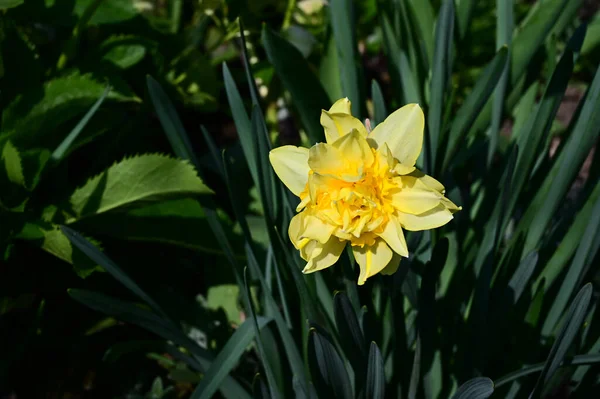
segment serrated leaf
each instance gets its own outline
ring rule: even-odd
[[[103,270],[97,263],[92,261],[81,251],[77,247],[73,246],[69,240],[63,233],[58,226],[50,224],[27,223],[20,232],[18,232],[14,238],[26,240],[32,244],[72,265],[74,270],[80,278],[85,278],[94,272]],[[98,242],[88,237],[88,241],[93,242],[95,246],[100,247]]]
[[[121,69],[127,69],[139,63],[146,55],[146,49],[144,45],[138,43],[120,44],[116,44],[112,43],[102,57],[102,60],[109,62]]]
[[[13,135],[17,132],[19,142],[40,144],[36,141],[38,134],[52,131],[65,122],[86,111],[103,95],[106,85],[93,79],[90,74],[81,75],[77,72],[67,76],[56,78],[45,83],[42,89],[36,88],[21,94],[7,106],[2,115],[2,128],[4,137]],[[113,100],[122,102],[139,101],[135,96],[113,90],[108,94],[107,98]]]
[[[157,154],[146,154],[124,159],[110,167],[102,173],[88,180],[86,184],[75,191],[70,198],[71,216],[65,222],[70,223],[85,217],[136,204],[140,202],[179,197],[185,197],[213,193],[210,189],[206,187],[198,176],[193,166],[188,162]]]
[[[494,385],[493,381],[486,377],[477,377],[479,378],[474,378],[464,383],[452,397],[452,399],[485,399],[492,395],[494,391]]]

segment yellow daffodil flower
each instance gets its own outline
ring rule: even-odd
[[[349,99],[339,99],[328,111],[322,111],[320,122],[324,129],[327,143],[317,143],[310,149],[287,145],[272,150],[269,155],[271,164],[279,178],[300,200],[296,216],[290,221],[289,236],[293,244],[307,263],[303,272],[311,273],[331,266],[337,261],[348,242],[360,269],[358,285],[364,284],[366,279],[378,273],[391,274],[397,270],[402,257],[408,257],[408,250],[403,230],[414,231],[431,229],[446,225],[453,217],[453,213],[461,209],[444,196],[445,189],[441,183],[417,170],[415,164],[423,145],[424,115],[418,104],[409,104],[397,110],[370,132],[360,121],[351,115]]]

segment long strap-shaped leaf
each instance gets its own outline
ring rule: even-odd
[[[236,366],[255,336],[253,320],[246,320],[235,332],[229,339],[212,363],[210,367],[206,372],[202,380],[190,397],[190,399],[210,399],[221,385],[231,370]],[[261,329],[272,320],[268,318],[259,317],[257,320],[258,325]]]
[[[380,351],[375,342],[372,342],[370,348],[368,362],[366,389],[366,398],[383,399],[385,396],[385,383],[384,362]]]
[[[464,383],[457,391],[452,397],[452,399],[485,399],[492,395],[494,391],[494,384],[492,380],[486,377],[478,377],[470,380]]]
[[[72,243],[95,262],[102,267],[118,281],[133,293],[145,302],[158,314],[167,320],[171,320],[158,304],[122,269],[105,254],[74,230],[66,226],[60,226],[62,231]]]
[[[536,399],[541,397],[543,389],[563,361],[568,350],[576,337],[580,331],[588,309],[593,289],[591,283],[587,283],[579,292],[572,303],[566,316],[565,321],[552,347],[543,369],[529,398],[530,399]]]

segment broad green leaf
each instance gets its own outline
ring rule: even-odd
[[[494,391],[494,385],[493,381],[486,377],[478,377],[470,380],[461,385],[457,392],[452,396],[452,399],[485,399],[491,396]]]
[[[321,85],[316,75],[311,71],[307,62],[297,49],[291,44],[264,25],[261,38],[269,61],[273,64],[276,73],[290,94],[311,142],[323,142],[324,133],[319,121],[321,110],[330,108],[329,97]],[[360,101],[351,99],[354,107],[354,101]]]
[[[375,79],[372,82],[371,88],[373,104],[374,112],[372,124],[372,128],[384,121],[388,115],[387,112],[384,98],[379,85]]]
[[[521,220],[518,231],[527,231],[526,241],[522,253],[527,253],[537,246],[547,227],[553,214],[562,201],[572,181],[586,157],[591,147],[600,133],[600,113],[596,112],[600,104],[600,67],[596,72],[594,79],[586,94],[585,101],[580,107],[581,111],[578,118],[574,123],[573,130],[547,176]]]
[[[351,384],[343,361],[331,341],[314,327],[309,331],[308,353],[309,367],[317,390],[320,396],[347,399],[353,398]]]
[[[375,342],[372,342],[369,350],[367,374],[366,389],[366,397],[376,399],[383,399],[385,396],[385,383],[384,362],[380,351]]]
[[[77,72],[69,75],[51,80],[45,83],[43,87],[34,89],[21,94],[7,106],[2,115],[2,127],[3,133],[0,137],[15,136],[19,142],[31,145],[39,145],[38,139],[46,143],[46,137],[37,137],[42,133],[47,134],[57,128],[63,123],[88,110],[103,94],[107,84],[96,81],[88,74],[82,75]],[[110,100],[124,102],[139,101],[138,98],[129,93],[121,93],[113,89],[106,97]]]
[[[600,198],[595,203],[585,231],[582,236],[574,258],[563,279],[559,289],[542,327],[542,336],[549,336],[554,330],[569,301],[576,289],[583,279],[587,270],[586,266],[591,262],[596,254],[596,249],[593,245],[596,238],[600,233]]]
[[[16,7],[24,3],[24,0],[0,0],[0,10],[3,10]]]
[[[85,115],[71,131],[54,151],[51,156],[51,158],[54,162],[58,162],[62,159],[89,121],[94,115],[110,92],[111,88],[108,85],[101,96]]]
[[[126,21],[132,19],[138,15],[139,11],[135,0],[103,0],[94,13],[88,23],[90,25],[114,24]],[[79,0],[75,2],[74,13],[80,17],[83,16],[86,10],[95,0]]]
[[[360,119],[364,105],[364,101],[360,67],[356,37],[356,33],[353,27],[355,26],[353,18],[353,2],[350,0],[330,0],[329,5],[331,26],[337,49],[340,71],[340,76],[344,97],[348,97],[352,103],[352,114],[356,117]],[[316,92],[311,94],[318,95]]]
[[[6,172],[9,181],[15,184],[24,188],[27,186],[26,183],[23,168],[21,155],[17,149],[10,141],[6,141],[2,150],[2,156],[3,166]]]
[[[207,399],[212,398],[225,378],[238,363],[255,336],[255,332],[253,324],[254,320],[247,320],[241,325],[229,339],[212,363],[210,367],[204,375],[202,380],[190,397],[190,399]],[[259,317],[257,321],[261,330],[271,319]]]
[[[531,399],[536,399],[540,397],[542,393],[542,389],[547,385],[550,379],[557,370],[564,359],[573,342],[581,330],[583,322],[587,314],[587,310],[589,306],[593,289],[591,283],[587,283],[579,292],[573,301],[568,311],[563,325],[556,336],[556,340],[553,344],[543,369],[530,396]]]
[[[213,192],[205,186],[197,175],[193,166],[186,161],[179,160],[158,154],[146,154],[125,159],[115,164],[100,174],[88,180],[85,185],[77,189],[70,197],[71,212],[72,216],[67,219],[65,223],[71,223],[83,218],[117,209],[123,207],[154,200],[201,195]]]
[[[507,48],[503,47],[483,71],[477,81],[473,89],[463,104],[457,112],[451,126],[448,138],[448,143],[445,151],[441,148],[441,155],[445,152],[445,156],[438,163],[443,163],[443,170],[447,169],[454,157],[460,144],[464,141],[466,134],[469,130],[493,92],[499,79],[503,72],[505,63],[507,62],[508,52]]]
[[[110,38],[102,44],[104,53],[102,56],[102,60],[108,62],[121,69],[127,69],[139,63],[146,56],[146,47],[142,44],[132,40],[128,42],[128,37],[121,37],[117,36],[117,37]]]
[[[16,234],[15,238],[26,240],[30,243],[37,246],[43,250],[72,265],[75,272],[82,278],[86,278],[95,271],[103,269],[69,241],[67,236],[61,231],[59,227],[51,224],[35,223],[27,223],[20,232]],[[99,243],[88,237],[87,240],[99,247]]]
[[[542,371],[547,363],[537,363],[539,364],[532,365],[508,374],[494,381],[495,388],[499,388],[508,383],[529,375]],[[566,367],[584,365],[595,365],[600,363],[600,354],[590,354],[586,355],[578,355],[564,360],[560,365],[560,367]]]
[[[81,220],[77,222],[77,227],[94,234],[105,235],[128,241],[152,242],[178,246],[217,255],[224,256],[225,254],[220,247],[218,239],[212,234],[204,209],[196,200],[189,198],[164,201],[129,210],[108,212],[100,216]],[[233,224],[223,212],[218,215],[220,222],[228,227],[226,235],[231,242],[238,244],[243,242],[241,237],[233,232]],[[235,255],[237,259],[243,260],[244,256],[240,253]]]
[[[429,173],[433,173],[436,168],[438,148],[440,143],[443,139],[443,110],[445,106],[445,99],[450,77],[452,72],[452,58],[455,12],[454,0],[443,0],[436,25],[435,36],[435,43],[431,75],[429,110],[427,117],[429,135],[427,140],[429,149],[428,155]],[[461,6],[464,3],[470,3],[470,0],[460,2]]]

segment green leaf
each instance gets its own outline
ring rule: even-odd
[[[525,289],[529,281],[535,270],[539,257],[537,251],[533,251],[523,258],[513,275],[508,284],[508,290],[510,294],[510,305],[515,306]]]
[[[600,133],[600,113],[595,111],[600,107],[600,67],[596,72],[594,79],[585,96],[585,101],[581,106],[579,116],[574,124],[572,132],[564,145],[563,149],[557,157],[551,169],[520,222],[517,232],[527,230],[527,233],[523,253],[527,253],[537,246],[546,229],[557,207],[561,204],[568,189],[593,144]]]
[[[542,393],[542,389],[547,385],[550,379],[563,361],[567,352],[578,334],[581,330],[583,322],[586,316],[593,290],[591,283],[587,283],[579,292],[571,304],[566,316],[563,326],[556,336],[556,340],[553,344],[543,369],[530,396],[531,399],[536,399],[540,397]]]
[[[550,259],[546,264],[534,284],[534,291],[538,286],[543,285],[546,289],[552,286],[564,269],[565,266],[572,257],[579,245],[582,241],[584,233],[591,217],[595,206],[600,196],[600,182],[597,182],[594,189],[579,212]]]
[[[127,69],[139,63],[146,56],[146,48],[142,42],[136,40],[136,36],[112,36],[102,43],[100,49],[103,53],[101,60],[108,62],[121,69]]]
[[[477,377],[479,378],[474,378],[464,383],[452,397],[452,399],[485,399],[492,395],[494,391],[494,385],[493,381],[486,377]]]
[[[385,384],[384,363],[380,351],[375,342],[372,342],[370,348],[368,359],[368,364],[366,386],[366,397],[376,399],[383,399],[385,396]]]
[[[421,376],[421,340],[419,336],[417,336],[416,345],[412,368],[409,388],[408,393],[408,399],[415,399],[418,391],[418,387],[420,382]]]
[[[135,0],[102,0],[96,11],[94,12],[87,24],[91,25],[114,24],[126,21],[132,19],[138,15],[138,10],[136,7]],[[77,0],[75,4],[74,12],[77,16],[82,17],[87,9],[95,0]]]
[[[42,88],[35,88],[20,95],[6,107],[2,115],[2,125],[3,133],[0,137],[15,135],[18,131],[18,141],[28,145],[39,145],[39,140],[44,141],[45,137],[38,136],[42,133],[46,135],[57,128],[63,123],[90,109],[95,102],[102,96],[106,88],[106,84],[94,80],[90,74],[81,75],[77,72],[67,76],[57,78],[46,82]],[[123,93],[113,90],[107,95],[107,99],[122,102],[140,101],[130,93]]]
[[[250,294],[250,290],[247,275],[247,269],[244,270],[245,293],[249,316],[252,321],[258,349],[262,366],[265,372],[267,379],[267,383],[271,399],[276,399],[280,397],[280,392],[277,386],[274,374],[270,364],[267,358],[265,349],[261,338],[260,329],[256,315],[253,302]]]
[[[432,74],[430,88],[430,99],[428,117],[428,144],[429,148],[428,152],[429,172],[432,173],[436,168],[436,161],[439,144],[442,139],[443,127],[442,113],[445,106],[444,100],[452,70],[452,50],[454,30],[455,11],[454,0],[443,0],[436,25],[435,34],[435,43],[432,68],[431,72]],[[470,3],[470,0],[460,2],[459,4]]]
[[[456,16],[461,40],[463,38],[464,38],[468,30],[470,22],[473,9],[475,4],[474,0],[461,0],[457,2]]]
[[[362,83],[360,79],[360,64],[358,61],[358,54],[354,27],[355,25],[352,16],[353,2],[350,0],[331,0],[329,8],[330,10],[330,20],[338,54],[341,83],[344,95],[349,98],[352,103],[352,114],[356,117],[360,119],[364,105],[364,100],[362,94]]]
[[[145,154],[128,158],[110,167],[100,174],[88,180],[84,186],[77,189],[70,198],[72,215],[65,223],[71,223],[79,219],[143,202],[178,197],[183,197],[206,194],[213,192],[204,185],[189,162],[175,159],[160,154]]]
[[[330,104],[343,97],[343,92],[340,79],[339,78],[339,59],[335,42],[333,35],[330,35],[327,43],[326,50],[323,55],[319,67],[319,80],[324,90],[327,92]]]
[[[313,327],[309,332],[308,355],[310,370],[319,395],[325,397],[333,397],[347,399],[353,398],[351,384],[342,359],[332,343],[326,336]]]
[[[445,155],[439,162],[443,161],[443,170],[445,170],[453,159],[459,145],[463,142],[464,138],[493,92],[499,79],[503,72],[505,63],[507,62],[508,52],[507,48],[505,46],[497,52],[494,58],[481,74],[472,90],[461,107],[457,112],[451,127],[448,138],[448,144],[445,151]]]
[[[95,246],[78,233],[70,228],[65,226],[61,226],[61,231],[68,239],[72,244],[88,256],[92,260],[96,263],[101,266],[117,280],[133,293],[145,302],[156,312],[167,320],[168,318],[160,306],[130,277],[115,263]]]
[[[198,161],[192,148],[182,123],[178,116],[174,106],[160,85],[155,79],[148,75],[147,78],[147,86],[152,103],[158,115],[160,122],[175,153],[180,158],[189,160],[194,165],[198,165]]]
[[[323,129],[320,124],[321,109],[330,109],[329,97],[321,85],[317,77],[310,69],[305,59],[294,46],[265,26],[262,31],[262,40],[268,59],[273,65],[277,74],[290,94],[300,116],[302,122],[312,143],[322,142],[324,137]]]
[[[511,85],[514,86],[524,73],[527,67],[530,63],[537,50],[544,42],[548,34],[558,19],[566,4],[569,0],[548,0],[541,3],[536,3],[532,8],[530,12],[524,20],[514,36],[513,43],[511,50]]]
[[[256,156],[256,147],[255,139],[252,135],[252,127],[251,122],[236,84],[226,64],[224,62],[222,66],[223,72],[223,76],[228,102],[234,121],[243,152],[247,162],[250,173],[256,186],[259,184],[258,170]]]
[[[74,270],[80,278],[86,278],[95,271],[102,270],[102,268],[71,243],[67,236],[56,225],[37,223],[27,223],[22,230],[14,238],[30,241],[28,242],[32,244],[72,265]],[[88,241],[94,242],[97,247],[100,244],[88,237]]]
[[[427,64],[429,65],[432,63],[434,50],[434,24],[435,22],[433,9],[430,0],[409,0],[408,3],[412,12],[412,14],[415,20],[415,26],[419,31],[417,35],[419,41],[422,45],[427,55]]]
[[[498,379],[494,383],[495,387],[498,388],[508,383],[529,375],[542,371],[547,363],[537,363],[539,364],[532,365],[508,374]],[[578,355],[564,360],[560,365],[560,367],[566,367],[584,365],[594,365],[600,363],[600,354],[590,354],[586,355]]]
[[[85,115],[71,131],[67,136],[52,153],[51,158],[54,162],[60,161],[64,156],[73,143],[102,104],[110,92],[111,88],[108,85],[101,96]]]
[[[19,152],[15,147],[10,141],[6,141],[2,151],[2,159],[7,176],[9,181],[15,184],[24,188],[26,187],[25,177],[24,174],[21,156]]]
[[[2,10],[16,7],[24,3],[24,0],[0,0],[0,9],[2,9]]]
[[[493,96],[492,121],[490,135],[490,144],[488,154],[488,165],[490,165],[494,154],[496,150],[503,116],[505,97],[508,86],[509,77],[509,65],[506,63]],[[514,4],[513,0],[497,0],[497,17],[496,40],[496,49],[500,50],[503,46],[507,46],[509,50],[508,57],[510,57],[510,50],[512,39],[514,21],[513,10]]]
[[[371,90],[372,94],[373,105],[374,111],[373,119],[372,128],[384,121],[388,115],[387,112],[384,98],[379,85],[376,80],[372,80]]]
[[[590,53],[597,48],[600,44],[600,13],[596,13],[588,25],[588,34],[587,34],[581,50],[581,53],[585,55]]]
[[[352,365],[356,373],[364,372],[365,363],[367,359],[365,340],[357,317],[353,307],[346,294],[342,292],[337,292],[334,298],[334,313],[341,346]]]
[[[229,339],[212,363],[210,367],[204,375],[202,380],[190,397],[190,399],[207,399],[212,398],[217,391],[219,387],[223,382],[225,377],[230,373],[240,360],[244,354],[247,348],[255,337],[255,332],[253,324],[254,320],[247,320],[241,325]],[[259,317],[257,321],[261,330],[271,319]]]
[[[568,269],[554,300],[542,327],[542,335],[546,336],[552,333],[555,329],[557,324],[576,288],[584,278],[587,270],[587,265],[594,259],[597,249],[593,245],[595,240],[600,233],[600,199],[597,199],[590,218],[584,233],[581,238],[577,251],[571,265]]]

